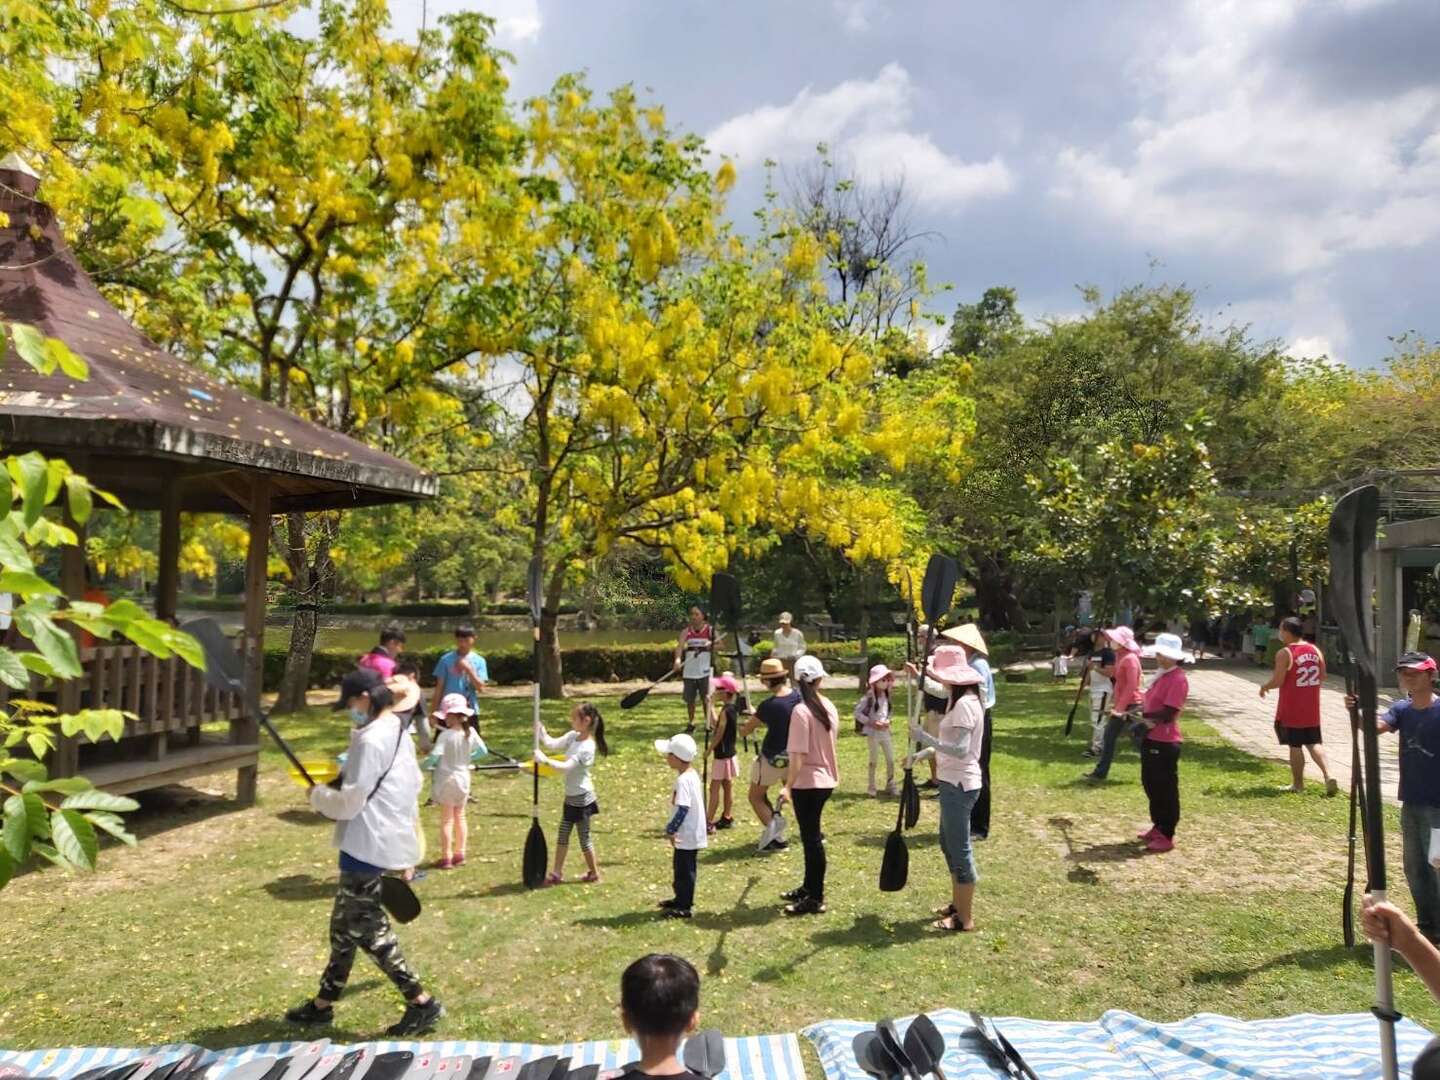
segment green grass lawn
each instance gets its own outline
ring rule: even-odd
[[[449,1012],[443,1036],[524,1040],[615,1037],[618,974],[632,958],[657,949],[686,955],[702,971],[706,1019],[733,1034],[790,1031],[822,1018],[900,1015],[944,1005],[1041,1018],[1089,1020],[1111,1007],[1165,1020],[1207,1010],[1246,1017],[1364,1010],[1373,1000],[1369,950],[1343,950],[1339,927],[1346,821],[1345,799],[1277,796],[1287,772],[1237,752],[1192,718],[1181,766],[1184,812],[1176,852],[1144,858],[1131,838],[1146,819],[1134,752],[1126,748],[1104,789],[1082,783],[1081,739],[1060,737],[1072,689],[1003,684],[993,764],[995,811],[992,838],[979,846],[978,934],[942,936],[928,930],[930,908],[949,896],[929,800],[910,839],[911,885],[899,894],[880,894],[876,883],[884,836],[894,823],[894,803],[864,797],[864,743],[844,724],[841,788],[825,814],[830,858],[828,915],[793,921],[781,915],[778,894],[800,881],[800,850],[764,857],[753,852],[757,828],[738,791],[737,829],[719,834],[701,860],[696,919],[686,924],[658,920],[654,902],[669,895],[669,849],[660,837],[673,777],[650,743],[678,729],[684,714],[678,698],[657,696],[630,714],[605,701],[613,753],[596,771],[602,812],[595,833],[606,881],[527,893],[519,885],[520,852],[529,822],[529,783],[512,775],[476,775],[468,865],[420,882],[426,913],[399,933],[405,950]],[[206,794],[153,796],[136,819],[140,847],[106,849],[98,875],[72,878],[51,870],[27,874],[4,890],[0,948],[10,975],[0,996],[0,1043],[17,1048],[75,1044],[135,1045],[184,1040],[215,1047],[294,1037],[278,1015],[313,991],[327,954],[326,928],[335,871],[328,828],[285,777],[278,754],[266,754],[259,806],[242,812]],[[399,1000],[363,955],[337,1017],[336,1040],[373,1037],[399,1014]],[[492,745],[518,752],[528,745],[528,701],[491,702],[485,732]],[[281,723],[311,753],[343,748],[343,720],[318,710]],[[1440,1014],[1412,974],[1397,971],[1400,1010],[1433,1028]],[[543,787],[544,821],[552,843],[561,790],[553,779]],[[1395,843],[1393,890],[1408,902]],[[545,710],[552,732],[563,726],[564,703]],[[432,854],[437,840],[433,809],[424,815]],[[835,695],[847,717],[853,693]]]

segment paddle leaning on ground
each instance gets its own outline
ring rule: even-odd
[[[1379,511],[1379,491],[1374,485],[1367,485],[1350,491],[1338,501],[1332,513],[1328,529],[1334,614],[1357,669],[1356,695],[1361,721],[1365,791],[1363,811],[1370,893],[1378,903],[1386,901],[1386,877],[1377,726],[1377,666],[1372,644],[1371,568]],[[1389,942],[1374,941],[1376,1001],[1373,1011],[1379,1021],[1382,1070],[1385,1080],[1398,1078],[1395,1024],[1399,1017],[1393,1006],[1392,956]]]
[[[540,751],[541,709],[540,685],[541,671],[540,629],[542,612],[541,564],[538,557],[531,560],[527,580],[528,600],[532,624],[534,668],[534,683],[532,697],[533,754],[538,755]],[[545,834],[539,820],[539,769],[535,768],[533,774],[532,820],[525,842],[522,861],[522,883],[526,889],[538,889],[545,882],[548,860],[548,849]]]
[[[922,604],[927,623],[925,647],[920,666],[922,677],[933,644],[935,623],[950,610],[958,577],[958,567],[954,560],[937,553],[930,557],[922,587]],[[908,798],[919,800],[913,777],[913,758],[921,749],[917,742],[907,764],[895,828],[886,839],[878,885],[882,892],[902,891],[908,880],[908,850],[903,834]],[[912,715],[909,719],[913,723],[917,718]]]

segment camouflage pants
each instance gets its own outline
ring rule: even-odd
[[[352,968],[357,948],[365,950],[408,1001],[422,993],[420,980],[407,964],[382,905],[379,875],[341,872],[331,917],[330,932],[331,956],[320,981],[319,998],[334,1002],[342,996]]]

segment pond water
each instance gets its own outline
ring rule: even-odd
[[[679,631],[607,629],[587,631],[561,630],[560,637],[562,649],[644,643],[673,644]],[[323,625],[317,635],[317,647],[323,649],[349,649],[359,655],[376,644],[381,617],[376,617],[369,628],[350,625]],[[527,629],[495,629],[477,628],[476,648],[483,654],[515,648],[528,648],[533,640]],[[450,646],[453,642],[453,632],[436,629],[413,629],[400,620],[399,624],[405,630],[407,651],[420,652]],[[290,627],[270,624],[266,629],[266,646],[289,645]],[[181,621],[204,614],[217,618],[227,628],[237,629],[242,623],[238,614],[182,613]]]

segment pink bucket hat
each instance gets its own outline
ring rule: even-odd
[[[964,649],[960,645],[936,647],[927,665],[926,675],[938,682],[951,686],[978,685],[982,680],[981,674],[969,665]]]
[[[433,714],[436,719],[442,719],[452,713],[459,713],[469,717],[475,714],[470,706],[466,697],[460,693],[449,693],[442,698],[439,709]]]
[[[1141,651],[1141,645],[1136,641],[1135,636],[1130,627],[1124,626],[1117,626],[1103,631],[1104,635],[1116,646],[1128,652],[1137,653]]]
[[[884,663],[874,665],[870,670],[867,682],[867,686],[873,686],[879,681],[893,674],[893,672]]]
[[[727,674],[722,674],[712,680],[712,690],[731,693],[738,693],[740,690],[740,686],[736,679],[731,675]]]

